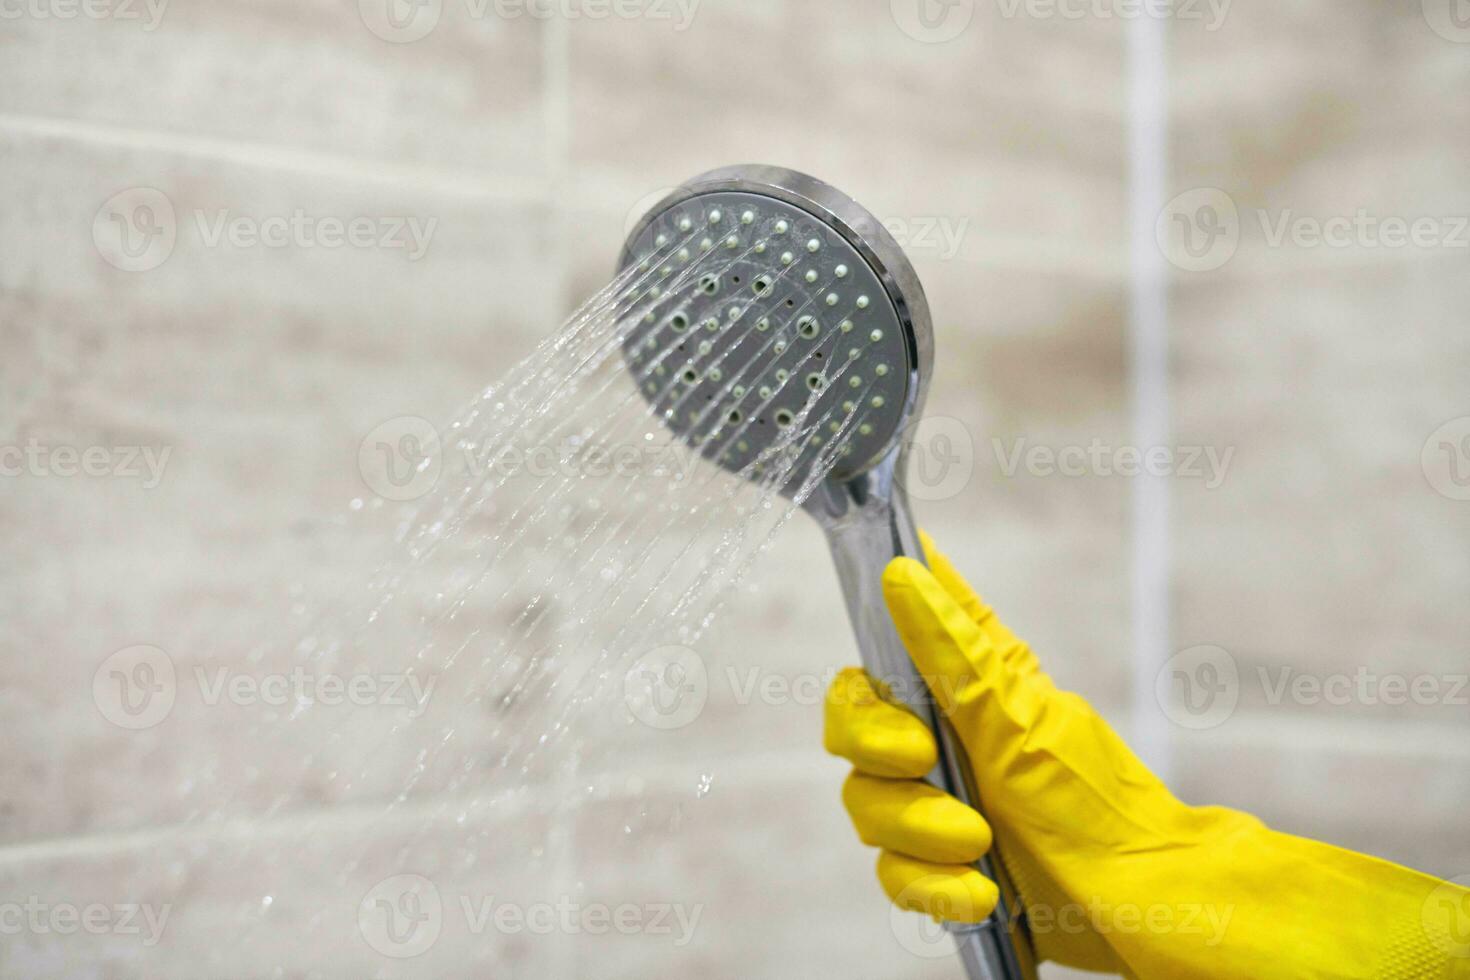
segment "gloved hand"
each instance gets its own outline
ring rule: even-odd
[[[912,559],[895,559],[883,575],[885,596],[900,636],[968,753],[989,819],[920,780],[936,762],[935,740],[915,715],[884,700],[861,669],[845,670],[828,690],[825,747],[855,764],[842,799],[863,842],[881,848],[877,874],[887,894],[902,906],[949,919],[980,922],[997,904],[996,888],[968,865],[988,850],[994,833],[1000,860],[1015,886],[1038,959],[1141,978],[1395,978],[1399,980],[1470,978],[1470,890],[1380,860],[1271,830],[1252,816],[1224,808],[1187,806],[1174,797],[1081,697],[1055,689],[1027,646],[1004,626],[925,537],[930,570]]]

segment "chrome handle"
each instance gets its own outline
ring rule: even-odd
[[[923,550],[902,494],[855,496],[839,512],[829,507],[820,522],[825,528],[864,666],[869,674],[887,685],[893,698],[908,707],[936,734],[940,760],[926,780],[979,810],[980,799],[963,745],[936,707],[927,687],[903,645],[889,615],[881,586],[882,572],[893,557],[908,556],[924,562]],[[997,884],[1002,902],[987,920],[978,924],[947,924],[971,980],[1035,980],[1035,967],[1015,894],[998,863],[988,854],[974,866]]]

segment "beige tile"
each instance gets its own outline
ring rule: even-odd
[[[1293,671],[1317,680],[1342,676],[1433,678],[1447,686],[1464,671],[1466,618],[1456,588],[1468,572],[1458,504],[1433,491],[1420,462],[1430,433],[1466,411],[1461,380],[1470,355],[1454,311],[1464,305],[1463,248],[1378,248],[1371,239],[1346,248],[1272,245],[1263,225],[1290,219],[1470,217],[1470,198],[1453,174],[1464,168],[1463,127],[1452,124],[1463,105],[1447,97],[1470,76],[1470,55],[1432,32],[1420,4],[1394,4],[1350,9],[1319,3],[1291,9],[1237,3],[1218,34],[1178,36],[1174,54],[1179,65],[1173,183],[1179,188],[1213,186],[1228,192],[1240,211],[1240,251],[1218,271],[1178,274],[1173,298],[1173,388],[1179,441],[1234,452],[1228,478],[1218,489],[1181,483],[1175,502],[1176,643],[1223,645],[1240,663],[1242,706],[1273,718],[1305,716],[1337,723],[1393,718],[1463,727],[1465,710],[1447,703],[1385,705],[1375,689],[1344,704],[1272,694],[1271,686]],[[1334,44],[1309,43],[1325,21],[1333,24]],[[1395,748],[1414,749],[1408,728]]]
[[[1206,183],[1237,180],[1259,193],[1270,193],[1323,159],[1351,167],[1353,157],[1399,151],[1407,147],[1463,145],[1464,126],[1451,123],[1465,111],[1463,101],[1452,98],[1470,67],[1463,45],[1450,44],[1430,29],[1422,4],[1396,3],[1347,8],[1322,0],[1289,8],[1256,0],[1233,3],[1220,31],[1177,31],[1172,35],[1170,96],[1173,110],[1175,175],[1197,176]],[[1390,187],[1403,172],[1379,175]],[[1333,43],[1317,43],[1329,31]]]
[[[322,337],[331,330],[352,331],[346,351],[355,363],[403,345],[411,324],[426,342],[407,345],[415,356],[452,364],[473,353],[482,368],[514,360],[548,329],[544,301],[556,283],[545,270],[547,219],[535,203],[515,205],[396,185],[291,174],[169,152],[91,146],[73,141],[12,133],[4,139],[20,207],[6,211],[5,224],[6,285],[43,313],[64,309],[71,318],[103,308],[114,318],[122,302],[161,314],[198,314],[192,325],[205,338],[230,328],[203,315],[222,304],[261,307],[256,338],[288,340],[305,355],[322,356]],[[126,272],[107,263],[93,233],[94,221],[116,194],[152,187],[168,197],[177,230],[173,250],[156,268]],[[308,229],[289,235],[287,247],[234,243],[219,222],[295,220],[299,211]],[[316,220],[381,220],[367,235],[368,247],[316,245]],[[136,202],[126,197],[110,205],[97,224],[116,230],[114,213]],[[315,323],[325,309],[338,314],[332,326]],[[206,369],[223,375],[228,364],[206,362]],[[114,242],[117,232],[103,230],[100,241]],[[143,261],[151,265],[160,253],[146,253]],[[417,237],[406,222],[417,220]]]
[[[1347,721],[1343,723],[1282,719],[1260,714],[1244,714],[1224,727],[1204,733],[1183,733],[1178,737],[1176,791],[1190,803],[1227,805],[1254,813],[1274,828],[1397,862],[1445,878],[1463,875],[1470,866],[1470,849],[1464,835],[1464,802],[1468,793],[1465,742],[1454,727],[1425,723]]]
[[[1039,969],[1040,980],[1088,980],[1102,976],[1094,972],[1077,970],[1048,963],[1043,963]]]
[[[1427,256],[1413,249],[1361,252],[1322,249],[1310,255],[1254,256],[1249,253],[1268,246],[1258,212],[1264,209],[1273,223],[1285,213],[1322,220],[1363,210],[1377,218],[1464,215],[1470,212],[1470,198],[1458,177],[1468,152],[1465,101],[1454,97],[1470,77],[1470,54],[1431,31],[1421,4],[1377,4],[1349,8],[1318,2],[1289,9],[1267,3],[1234,3],[1224,27],[1216,33],[1179,33],[1174,36],[1171,161],[1176,188],[1217,187],[1231,194],[1242,215],[1242,261],[1279,269],[1288,262],[1420,260]],[[1333,43],[1314,43],[1329,22]]]
[[[22,18],[9,21],[0,111],[158,133],[195,142],[224,141],[333,155],[339,167],[387,170],[418,167],[476,175],[480,180],[533,179],[545,171],[540,24],[531,18],[471,17],[468,4],[446,3],[438,25],[423,40],[403,44],[387,43],[369,31],[356,3],[226,3],[166,5],[155,29],[146,30],[147,19]],[[56,74],[60,65],[71,65],[63,80]]]
[[[525,910],[569,900],[571,885],[557,865],[556,813],[530,807],[502,812],[479,809],[471,823],[460,823],[463,808],[374,815],[346,812],[327,817],[210,826],[7,851],[1,876],[9,893],[39,909],[5,948],[6,971],[36,977],[113,976],[187,977],[208,976],[394,977],[472,972],[511,976],[571,976],[561,963],[566,936],[497,926],[485,913],[504,907]],[[404,892],[405,874],[424,881],[417,926],[401,915],[391,935],[380,899],[392,907]],[[96,904],[109,909],[99,928],[62,933],[50,926],[50,915]]]
[[[1243,701],[1266,708],[1268,692],[1256,678],[1290,668],[1320,677],[1356,674],[1448,677],[1465,673],[1464,637],[1470,622],[1458,596],[1467,572],[1465,526],[1456,516],[1462,504],[1434,491],[1420,463],[1425,442],[1442,423],[1465,414],[1462,379],[1470,353],[1452,310],[1463,305],[1465,289],[1457,262],[1446,260],[1413,268],[1388,266],[1349,277],[1326,272],[1283,279],[1242,278],[1180,289],[1174,369],[1178,439],[1234,453],[1227,479],[1213,491],[1198,483],[1179,484],[1175,507],[1176,641],[1180,647],[1209,642],[1226,648],[1241,662]],[[1418,717],[1463,725],[1466,712],[1452,705],[1296,704],[1289,698],[1272,710],[1315,714]]]

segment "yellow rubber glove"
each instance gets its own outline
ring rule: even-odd
[[[996,888],[967,865],[989,849],[993,829],[1001,862],[1014,883],[1038,959],[1150,980],[1200,978],[1381,978],[1432,980],[1470,978],[1470,890],[1381,860],[1272,831],[1251,815],[1223,808],[1187,806],[1174,797],[1081,697],[1055,689],[1029,649],[993,615],[925,536],[930,569],[911,559],[896,559],[884,574],[885,597],[901,638],[969,754],[991,826],[973,809],[917,780],[933,766],[937,752],[931,735],[913,714],[884,700],[861,669],[845,670],[831,686],[826,710],[825,747],[855,764],[842,798],[864,843],[881,848],[877,874],[887,894],[901,906],[960,921],[981,921],[997,904]]]

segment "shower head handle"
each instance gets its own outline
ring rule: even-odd
[[[826,534],[865,671],[886,686],[888,696],[908,708],[934,732],[939,758],[927,781],[983,812],[982,797],[964,746],[947,718],[938,710],[933,695],[904,646],[889,615],[882,589],[882,573],[892,559],[900,556],[926,561],[905,493],[892,491],[898,450],[875,469],[842,484],[826,483],[806,502],[807,510],[817,517]],[[1001,900],[992,915],[979,924],[947,924],[970,980],[1036,980],[1036,971],[1027,922],[1021,914],[1018,896],[1004,868],[988,854],[977,863],[978,869],[998,886]]]

